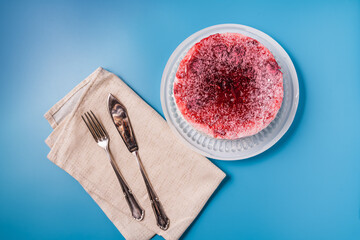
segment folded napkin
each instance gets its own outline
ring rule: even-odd
[[[167,239],[178,239],[197,216],[209,198],[226,175],[204,157],[192,151],[175,137],[162,117],[147,104],[122,81],[115,75],[101,68],[98,68],[48,111],[45,116],[54,130],[46,140],[51,150],[48,155],[49,159],[76,179],[101,208],[126,239],[149,239],[156,234],[160,235]],[[170,228],[164,232],[157,225],[142,177],[135,158],[127,149],[115,127],[109,114],[107,104],[107,97],[110,92],[123,103],[127,108],[139,147],[139,152],[150,180],[163,205],[165,211],[170,220]],[[81,115],[90,109],[94,112],[109,134],[111,152],[129,186],[145,211],[144,221],[138,222],[133,219],[121,189],[117,178],[104,151],[98,147],[86,126],[82,121]]]

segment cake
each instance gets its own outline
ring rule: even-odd
[[[226,139],[235,139],[253,135],[266,128],[275,117],[281,106],[283,98],[283,77],[280,68],[273,55],[266,47],[256,40],[238,33],[218,33],[205,38],[192,46],[180,63],[176,73],[173,90],[176,105],[184,118],[196,129],[215,138]]]

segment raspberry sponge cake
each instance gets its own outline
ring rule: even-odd
[[[223,33],[212,35],[195,44],[181,61],[177,71],[174,86],[174,97],[178,108],[185,119],[196,129],[215,138],[226,139],[235,139],[256,134],[269,125],[275,117],[281,106],[283,98],[283,77],[278,64],[270,51],[256,40],[238,33]]]

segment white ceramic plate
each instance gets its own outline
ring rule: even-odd
[[[289,128],[294,118],[298,106],[299,94],[298,78],[293,64],[290,58],[283,48],[271,37],[260,31],[247,26],[236,24],[222,24],[206,28],[195,33],[182,42],[175,50],[169,59],[163,73],[161,85],[161,102],[163,111],[167,121],[173,131],[188,145],[197,152],[207,157],[223,160],[236,160],[245,159],[261,153],[275,144],[285,133]],[[191,126],[182,116],[176,105],[173,93],[173,85],[179,64],[182,59],[193,45],[202,39],[216,33],[224,33],[227,32],[233,32],[242,34],[256,39],[271,51],[279,65],[283,74],[284,92],[284,96],[282,105],[275,119],[264,129],[255,135],[234,140],[216,139],[200,132]]]

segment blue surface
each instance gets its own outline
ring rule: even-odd
[[[169,57],[179,43],[196,31],[215,24],[236,23],[247,25],[265,32],[279,42],[290,55],[298,72],[300,84],[300,102],[295,121],[285,136],[268,151],[248,160],[231,162],[212,161],[229,175],[195,221],[184,235],[184,239],[275,239],[279,240],[306,239],[360,239],[360,80],[360,1],[239,1],[178,1],[174,2],[102,1],[9,1],[0,1],[0,59],[1,73],[0,104],[1,109],[0,126],[0,239],[122,239],[121,235],[100,209],[76,181],[46,158],[49,149],[43,141],[52,131],[42,114],[100,65],[120,76],[142,97],[162,115],[159,93],[162,72]]]

